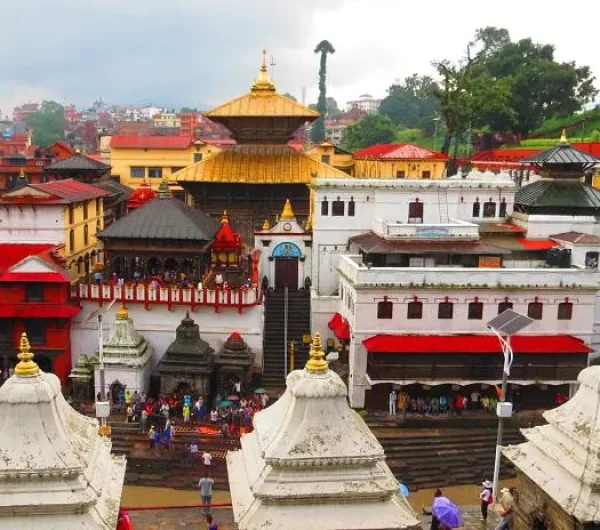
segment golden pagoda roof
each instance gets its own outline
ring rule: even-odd
[[[309,122],[320,117],[319,113],[276,92],[276,87],[268,75],[265,56],[263,50],[263,60],[258,76],[252,85],[249,93],[225,103],[205,113],[208,118],[237,117],[300,117]]]
[[[286,145],[248,144],[239,144],[177,172],[177,181],[182,183],[189,182],[209,182],[263,184],[310,184],[313,178],[351,178],[351,176],[327,164],[321,162]]]
[[[295,217],[291,203],[289,199],[287,199],[282,212],[280,216],[280,220],[287,220],[294,219]]]

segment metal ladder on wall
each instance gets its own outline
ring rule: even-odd
[[[438,187],[438,198],[440,218],[440,224],[449,224],[449,216],[448,195],[448,191],[446,187]]]

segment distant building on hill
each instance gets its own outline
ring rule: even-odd
[[[382,100],[375,98],[369,94],[362,94],[358,99],[354,100],[348,101],[348,106],[349,110],[356,108],[365,112],[368,114],[372,114],[377,112],[380,104]]]

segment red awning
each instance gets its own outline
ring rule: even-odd
[[[81,310],[80,306],[66,305],[60,305],[22,304],[0,304],[0,317],[7,318],[70,318],[78,314]]]
[[[333,331],[336,328],[343,322],[343,318],[341,314],[336,312],[331,319],[328,324],[329,329]]]
[[[364,340],[363,345],[369,353],[412,353],[437,354],[442,353],[461,354],[502,353],[498,339],[492,335],[429,335],[425,336],[409,335],[375,335]],[[514,353],[543,354],[559,354],[563,353],[576,354],[586,354],[592,351],[582,340],[570,335],[547,335],[543,336],[514,336],[511,342]]]
[[[343,340],[347,341],[350,340],[350,329],[348,321],[344,319],[340,313],[335,313],[327,326],[332,330],[334,334],[339,340]]]
[[[530,239],[524,238],[519,238],[518,241],[520,245],[527,249],[532,250],[548,250],[553,248],[557,245],[555,242],[547,239],[541,240]]]

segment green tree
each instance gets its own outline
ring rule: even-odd
[[[287,92],[282,95],[293,101],[297,102],[297,98],[291,94]]]
[[[371,114],[346,128],[344,132],[344,140],[343,144],[345,149],[352,151],[376,144],[394,143],[396,136],[396,127],[388,116],[376,114]]]
[[[65,119],[63,106],[56,102],[52,101],[43,101],[38,111],[29,115],[26,120],[27,127],[32,131],[32,142],[37,145],[43,148],[55,142],[65,138],[66,119]]]
[[[335,49],[328,40],[322,40],[317,46],[314,51],[314,53],[320,54],[319,85],[319,98],[317,106],[321,116],[318,120],[315,121],[311,130],[311,140],[315,143],[320,143],[324,141],[326,136],[324,121],[327,111],[326,81],[327,71],[327,55],[335,53]]]
[[[514,119],[511,123],[502,117],[491,124],[499,130],[511,130],[520,135],[526,135],[540,126],[544,120],[556,116],[571,114],[579,110],[593,99],[598,92],[594,86],[594,79],[588,66],[578,66],[573,62],[557,62],[554,58],[554,46],[538,44],[529,39],[523,39],[517,42],[508,41],[484,57],[477,69],[486,73],[494,80],[506,80],[510,85],[511,98],[510,105],[514,111]]]
[[[185,106],[180,109],[180,113],[194,113],[198,112],[198,109]]]
[[[326,100],[327,101],[326,108],[326,113],[325,117],[328,119],[336,119],[343,113],[339,107],[335,98],[331,97],[327,97]],[[312,110],[319,111],[319,105],[314,103],[309,105],[309,108]]]
[[[415,74],[404,79],[402,83],[393,84],[388,90],[388,96],[382,100],[378,113],[389,116],[394,124],[409,128],[425,128],[429,134],[432,128],[432,120],[439,111],[439,101],[434,94],[438,86],[431,77]]]

